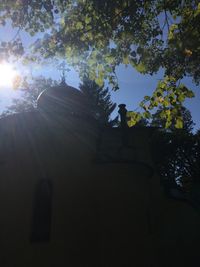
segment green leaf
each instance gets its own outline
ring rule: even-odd
[[[180,94],[178,97],[178,100],[179,102],[183,102],[185,99],[185,95],[184,94]]]
[[[82,22],[78,21],[80,22],[77,22],[75,27],[76,27],[77,30],[79,30],[83,29],[83,25]]]
[[[144,96],[144,100],[148,101],[152,98],[150,96]]]
[[[87,16],[85,19],[85,23],[88,24],[91,22],[91,17]]]
[[[169,128],[171,126],[172,122],[171,120],[167,120],[165,124],[165,128]]]
[[[141,73],[145,73],[146,71],[146,66],[142,63],[140,63],[136,65],[136,70]]]
[[[168,99],[165,98],[163,102],[163,106],[166,107],[168,107],[170,104],[168,100]]]
[[[174,40],[174,32],[178,27],[178,25],[176,24],[172,24],[170,27],[168,35],[168,39],[170,42],[173,38]]]
[[[145,111],[143,114],[143,117],[147,119],[150,119],[151,117],[151,113],[149,111]]]
[[[140,113],[132,111],[128,111],[126,117],[127,115],[127,120],[128,118],[127,123],[129,127],[131,127],[135,125],[136,125],[136,124],[142,117],[142,115]]]
[[[127,55],[123,57],[123,64],[128,65],[129,63],[129,59]]]
[[[169,116],[170,118],[171,113],[170,109],[166,110],[165,112],[168,118]]]
[[[183,121],[181,117],[178,117],[176,120],[175,128],[176,127],[178,129],[182,129],[183,127]]]
[[[188,91],[186,94],[186,97],[191,98],[195,97],[195,95],[193,91],[189,90]]]
[[[95,83],[96,81],[97,85],[101,86],[100,87],[104,85],[104,81],[103,77],[99,76],[96,78],[95,79]]]

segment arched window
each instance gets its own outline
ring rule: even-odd
[[[41,179],[38,183],[36,187],[36,190],[34,198],[33,214],[32,221],[32,225],[30,241],[33,242],[49,242],[50,240],[51,224],[52,202],[52,184],[50,180],[46,179]]]

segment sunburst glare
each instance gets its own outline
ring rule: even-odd
[[[18,78],[19,77],[19,73],[15,69],[13,65],[6,62],[2,62],[1,64],[0,62],[0,89],[3,88],[9,88],[13,87],[15,82]]]

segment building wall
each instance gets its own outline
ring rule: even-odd
[[[198,258],[195,250],[199,237],[199,216],[187,203],[177,202],[166,198],[159,183],[159,178],[151,172],[153,165],[149,148],[149,142],[153,133],[151,129],[131,129],[128,134],[129,146],[124,147],[120,129],[100,130],[93,123],[76,118],[53,118],[41,113],[28,113],[8,117],[1,120],[0,137],[0,208],[1,212],[0,229],[1,266],[105,266],[196,266],[192,263]],[[52,184],[52,214],[50,242],[30,242],[31,230],[33,226],[33,211],[37,184],[42,179],[49,179]]]

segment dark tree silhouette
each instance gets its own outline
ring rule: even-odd
[[[152,148],[154,153],[153,153],[158,172],[164,185],[168,193],[171,188],[179,186],[184,192],[189,193],[194,189],[195,184],[200,182],[199,175],[200,177],[200,144],[199,133],[194,134],[192,133],[194,124],[190,111],[186,107],[181,107],[180,112],[183,119],[183,129],[176,129],[175,125],[176,121],[172,119],[172,123],[169,128],[165,128],[166,119],[162,117],[162,109],[158,109],[158,111],[154,114],[153,119],[151,125],[159,127],[164,130],[156,132]]]
[[[108,88],[104,88],[104,86],[100,86],[95,83],[95,82],[90,80],[86,77],[84,77],[83,81],[80,85],[80,89],[82,92],[87,98],[89,102],[92,117],[96,119],[99,123],[101,125],[114,126],[118,121],[118,117],[112,120],[110,117],[112,113],[116,107],[116,103],[111,102],[111,97]]]
[[[200,138],[199,131],[195,134],[188,131],[192,128],[189,126],[187,130],[183,129],[175,129],[172,131],[156,131],[155,135],[153,139],[152,148],[154,160],[156,166],[162,182],[167,193],[169,194],[171,189],[178,188],[182,191],[187,198],[192,198],[191,202],[192,201],[198,201],[200,206],[200,196],[199,192],[200,184]],[[191,126],[191,122],[187,125]]]
[[[149,125],[149,121],[145,118],[141,118],[136,124],[136,126],[138,126],[145,127]]]
[[[38,76],[40,77],[36,77],[29,79],[24,78],[22,82],[19,90],[21,94],[22,95],[18,98],[13,99],[12,104],[9,106],[7,108],[1,115],[1,118],[10,114],[24,112],[32,110],[36,107],[37,98],[42,91],[51,87],[57,85],[57,81],[55,81],[51,79],[47,79],[42,76]]]

